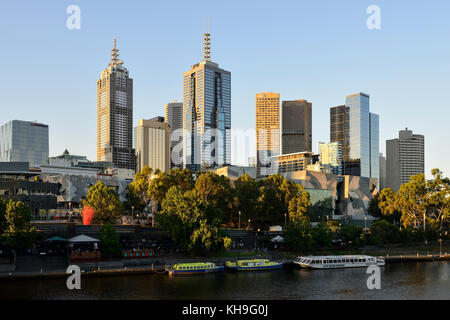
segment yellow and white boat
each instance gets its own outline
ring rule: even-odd
[[[280,269],[284,266],[283,265],[282,263],[272,262],[270,260],[262,259],[255,259],[251,260],[240,260],[233,262],[227,261],[226,264],[226,268],[237,271],[250,271],[267,270]]]
[[[195,263],[184,263],[176,264],[166,269],[170,275],[184,275],[193,274],[208,273],[224,271],[224,266],[217,266],[213,263],[207,262],[199,262]]]

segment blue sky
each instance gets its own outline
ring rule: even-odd
[[[329,141],[329,107],[344,104],[346,95],[362,91],[371,95],[371,111],[380,115],[380,152],[385,152],[385,140],[397,137],[398,131],[407,127],[426,136],[426,171],[438,167],[450,176],[450,92],[449,88],[450,64],[450,1],[363,1],[261,1],[121,1],[22,1],[3,1],[0,13],[0,59],[2,63],[0,115],[0,124],[13,119],[36,120],[50,125],[50,155],[57,155],[67,148],[73,154],[86,155],[94,161],[96,156],[96,81],[108,63],[113,37],[117,36],[121,56],[134,81],[134,125],[139,119],[163,115],[164,104],[175,99],[182,100],[182,73],[201,59],[203,23],[205,17],[211,20],[212,46],[212,60],[232,73],[232,128],[254,128],[255,118],[255,94],[264,91],[280,92],[282,100],[307,99],[313,103],[313,149],[317,149],[317,141]],[[75,4],[81,8],[81,30],[66,29],[66,7]],[[378,5],[381,9],[381,30],[369,30],[366,26],[368,5]]]

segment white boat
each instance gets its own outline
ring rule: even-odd
[[[344,255],[340,256],[299,256],[293,263],[303,268],[318,269],[325,269],[346,268],[367,267],[375,265],[380,266],[384,266],[385,262],[383,259],[375,257],[363,255]]]

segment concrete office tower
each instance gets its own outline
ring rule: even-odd
[[[305,100],[298,100],[294,101],[282,101],[281,114],[282,154],[288,154],[302,152],[312,152],[312,104]]]
[[[135,129],[136,139],[137,170],[142,171],[143,167],[148,166],[154,170],[158,169],[163,172],[168,172],[170,168],[170,140],[171,134],[169,125],[165,122],[163,117],[156,117],[149,120],[139,119],[139,125]]]
[[[344,174],[358,176],[374,178],[379,179],[379,116],[369,112],[370,99],[369,95],[362,93],[357,93],[346,97],[346,105],[330,108],[330,138],[331,142],[342,142]]]
[[[256,173],[257,177],[265,176],[269,175],[271,171],[266,168],[272,166],[270,162],[272,157],[280,155],[280,93],[260,93],[256,95],[256,167],[257,165]]]
[[[172,132],[173,131],[184,128],[183,127],[183,103],[179,102],[176,101],[176,100],[171,103],[167,103],[165,106],[165,122],[169,124]]]
[[[218,64],[211,61],[210,54],[210,33],[204,33],[204,55],[202,61],[192,66],[189,71],[184,72],[183,79],[183,167],[196,171],[211,168],[218,168],[231,163],[231,72],[219,68]]]
[[[16,120],[12,120],[0,127],[0,162],[28,162],[30,168],[39,168],[41,164],[48,163],[49,151],[49,129],[48,125],[34,122]]]
[[[342,144],[339,140],[339,142],[327,143],[319,142],[320,165],[323,167],[324,171],[338,175],[343,175],[342,156]]]
[[[165,104],[165,122],[168,123],[171,129],[171,139],[175,139],[171,143],[171,159],[172,157],[171,167],[177,167],[182,168],[182,159],[183,155],[182,150],[182,143],[183,135],[182,131],[183,125],[183,103],[178,103],[176,100],[171,103]],[[177,148],[175,155],[172,155],[174,148]],[[179,145],[179,147],[176,146]]]
[[[114,46],[111,52],[111,61],[108,68],[101,72],[101,77],[97,82],[97,161],[112,162],[114,167],[135,170],[136,166],[136,162],[135,151],[132,147],[132,140],[133,129],[132,125],[133,117],[133,81],[129,76],[129,72],[123,65],[123,61],[118,59],[119,55],[119,51],[116,47],[116,40],[114,37]]]
[[[386,140],[386,187],[392,188],[395,192],[399,190],[400,186],[410,181],[411,176],[424,173],[424,135],[413,134],[413,131],[406,129],[399,132],[399,139]]]
[[[386,188],[386,180],[387,176],[386,175],[386,168],[387,162],[386,164],[386,159],[383,154],[384,153],[380,153],[379,156],[379,161],[380,175],[379,186],[379,190]]]

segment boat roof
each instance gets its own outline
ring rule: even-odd
[[[193,262],[191,263],[178,263],[174,265],[179,266],[195,266],[208,265],[215,264],[211,262]]]
[[[373,258],[375,257],[364,255],[337,255],[333,256],[329,255],[331,256],[300,256],[297,258],[312,259],[341,259],[368,258]]]

